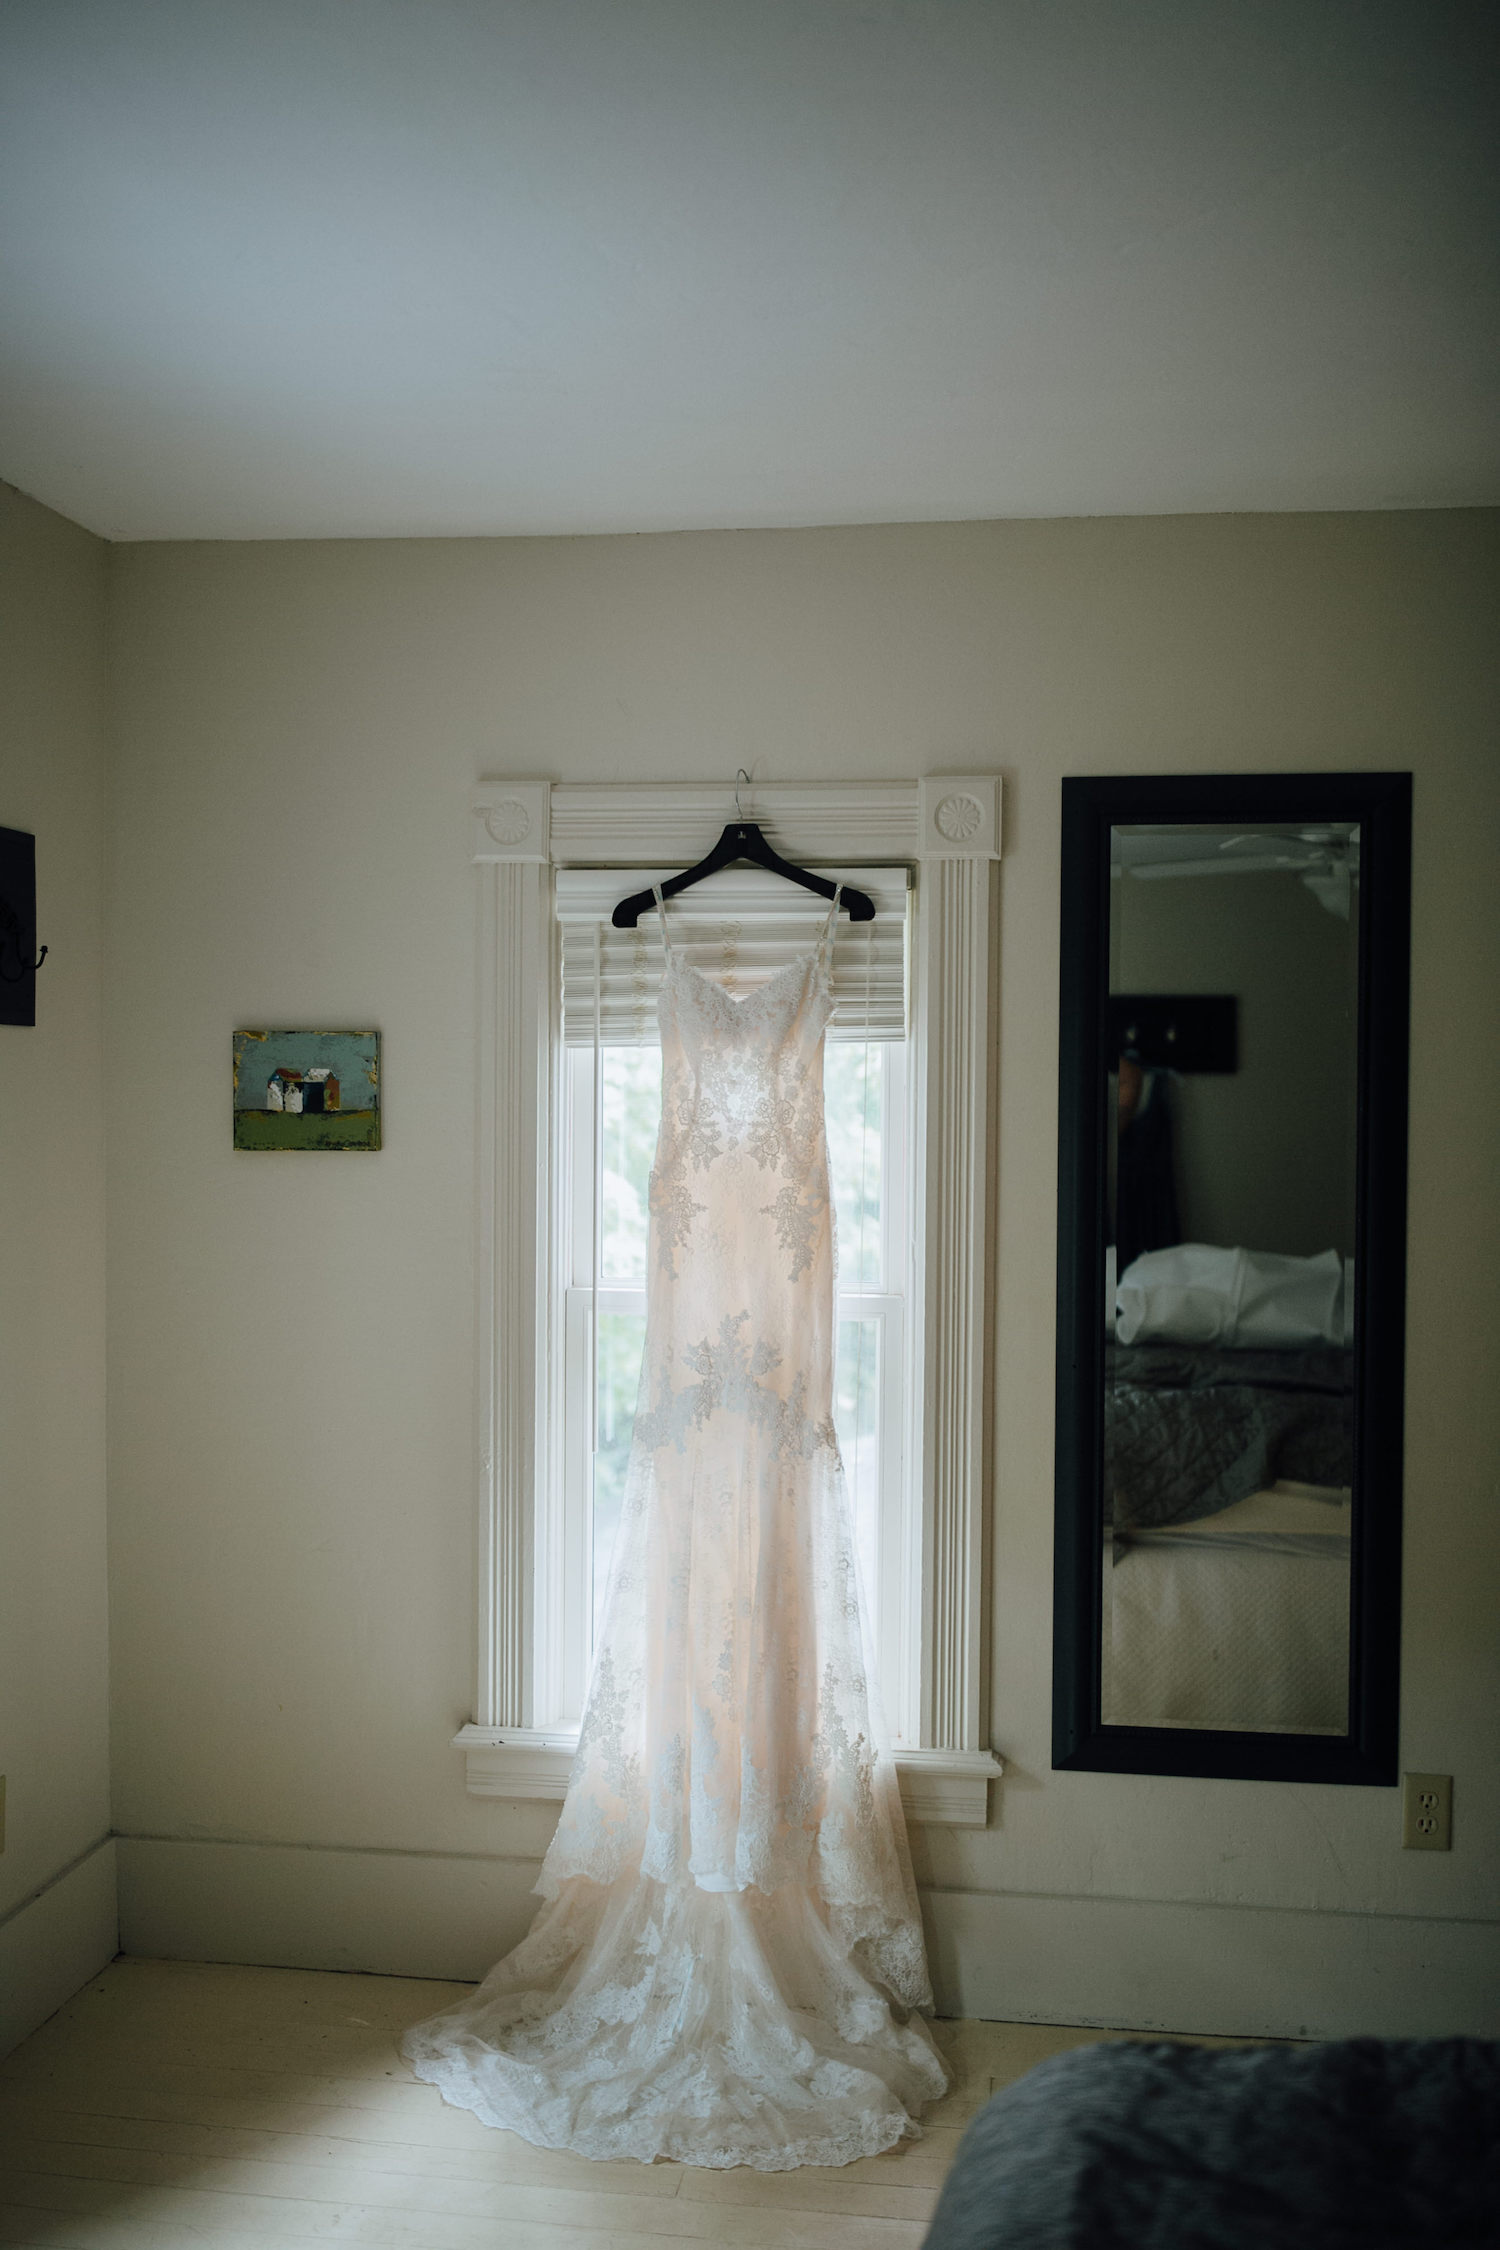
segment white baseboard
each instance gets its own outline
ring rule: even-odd
[[[117,1949],[116,1860],[114,1839],[105,1838],[0,1924],[0,2056],[22,2042],[113,1957]]]
[[[1066,1896],[954,1892],[924,1894],[932,1972],[942,2012],[997,2021],[1033,2021],[1231,2035],[1322,2039],[1355,2036],[1500,2035],[1500,1923]]]
[[[539,1903],[531,1894],[541,1860],[119,1837],[121,1950],[142,1957],[373,1972],[433,1979],[476,1980],[525,1933]]]
[[[923,1900],[939,2012],[976,2018],[1274,2037],[1417,2036],[1456,2033],[1500,2035],[1500,1924],[1142,1901],[931,1891]],[[377,1972],[425,1978],[476,1979],[524,1933],[534,1913],[537,1860],[123,1838],[119,1840],[121,1948],[139,1956]]]

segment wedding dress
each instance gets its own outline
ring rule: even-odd
[[[577,1760],[537,1888],[544,1902],[527,1936],[467,1999],[406,2033],[402,2051],[449,2101],[541,2145],[592,2156],[780,2169],[873,2155],[916,2130],[912,2113],[946,2089],[946,2070],[918,2013],[932,2001],[893,1764],[875,1746],[851,1517],[832,1417],[834,1240],[823,1113],[823,1050],[836,900],[818,948],[737,1002],[668,945],[661,991],[662,1115],[651,1185],[647,1315],[639,1413]]]

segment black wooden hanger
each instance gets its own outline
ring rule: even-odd
[[[759,825],[739,817],[739,780],[749,778],[742,768],[736,780],[736,818],[725,826],[717,842],[702,860],[660,885],[662,898],[670,898],[729,865],[741,862],[752,863],[832,901],[838,888],[833,881],[786,861],[772,848]],[[613,909],[612,924],[619,929],[635,928],[640,914],[655,906],[655,891],[649,888],[626,897]],[[846,885],[836,895],[854,923],[875,919],[876,905],[869,895]]]

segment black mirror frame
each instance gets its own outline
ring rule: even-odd
[[[1399,1693],[1412,776],[1405,772],[1076,779],[1063,781],[1053,1768],[1057,1769],[1391,1786],[1397,1781]],[[1352,1539],[1349,1729],[1344,1737],[1105,1725],[1100,1718],[1100,1634],[1107,1112],[1104,1098],[1111,827],[1154,822],[1360,822],[1359,975],[1356,1140],[1355,1510]]]

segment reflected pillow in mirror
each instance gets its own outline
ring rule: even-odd
[[[1345,1345],[1352,1341],[1353,1264],[1331,1249],[1311,1258],[1192,1243],[1142,1254],[1119,1278],[1115,1293],[1117,1339],[1123,1344],[1155,1342],[1288,1349],[1320,1344]]]

